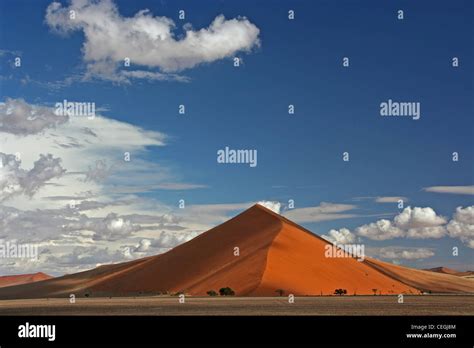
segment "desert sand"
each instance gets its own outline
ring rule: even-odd
[[[445,293],[468,293],[473,292],[472,289],[473,284],[472,280],[467,279],[454,275],[433,272],[422,270],[412,269],[373,259],[367,259],[365,262],[377,269],[381,272],[391,277],[398,279],[404,283],[414,287],[424,292]]]
[[[411,295],[404,296],[404,303],[399,303],[398,296],[368,296],[334,296],[296,297],[295,302],[290,304],[287,297],[187,297],[185,303],[179,303],[178,297],[172,296],[144,297],[78,298],[73,305],[67,298],[44,299],[10,300],[0,301],[0,315],[23,315],[27,316],[46,315],[64,316],[85,315],[105,316],[126,315],[164,316],[209,315],[235,316],[244,315],[249,316],[264,315],[269,316],[292,315],[347,315],[351,316],[372,315],[397,315],[401,316],[412,315],[418,316],[439,315],[474,315],[474,296],[470,295]]]
[[[467,276],[471,276],[474,275],[474,271],[466,271],[462,272],[452,269],[445,267],[434,267],[436,268],[424,269],[427,271],[436,272],[438,273],[449,274],[463,277]]]
[[[4,276],[0,276],[0,287],[4,287],[18,285],[22,284],[35,282],[53,278],[53,277],[44,273],[40,272],[37,273],[29,274],[14,275]]]
[[[129,296],[183,292],[190,295],[203,296],[210,290],[218,291],[221,287],[231,287],[238,296],[275,296],[280,288],[285,294],[304,295],[332,295],[337,288],[347,289],[347,295],[373,295],[374,291],[378,294],[418,294],[422,292],[443,293],[474,293],[474,281],[456,276],[407,268],[367,258],[361,262],[352,257],[338,258],[325,258],[325,247],[329,242],[274,212],[259,205],[255,205],[228,221],[163,254],[124,263],[102,266],[92,270],[38,282],[0,289],[0,299],[14,299],[68,297],[74,293],[76,297]],[[239,252],[236,257],[236,247]]]

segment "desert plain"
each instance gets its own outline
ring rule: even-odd
[[[68,298],[6,300],[0,301],[0,315],[49,316],[102,315],[121,316],[146,315],[153,316],[179,316],[183,315],[196,316],[218,315],[227,316],[253,316],[316,315],[320,316],[333,315],[355,316],[369,315],[380,316],[391,315],[395,316],[474,315],[474,295],[408,295],[403,297],[403,303],[399,303],[399,296],[361,296],[330,296],[296,297],[294,303],[289,303],[288,297],[186,297],[184,303],[180,303],[177,296],[97,298],[79,298],[72,304]]]

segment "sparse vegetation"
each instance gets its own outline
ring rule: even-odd
[[[282,289],[278,289],[274,292],[276,292],[280,295],[278,296],[283,296],[285,293],[286,292]]]
[[[235,292],[229,287],[224,287],[226,288],[222,288],[219,290],[219,294],[222,296],[234,296],[235,294]]]
[[[341,289],[341,288],[339,289],[335,289],[334,294],[337,295],[341,296],[347,294],[347,290],[345,289]]]
[[[213,290],[210,290],[206,293],[210,296],[217,296],[218,294],[217,292]]]

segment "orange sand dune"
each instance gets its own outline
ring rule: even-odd
[[[255,205],[234,218],[163,254],[124,263],[102,266],[92,270],[35,283],[0,289],[0,299],[54,297],[64,297],[73,294],[77,296],[112,296],[151,295],[167,292],[172,293],[183,291],[191,295],[206,295],[207,291],[229,286],[240,296],[276,296],[278,288],[296,295],[330,295],[338,288],[346,289],[348,294],[373,294],[373,289],[377,289],[377,294],[419,294],[421,289],[436,292],[474,292],[474,282],[454,276],[399,267],[373,260],[359,261],[352,257],[340,258],[325,258],[325,248],[330,243],[285,218],[259,205]]]
[[[459,276],[470,276],[474,275],[474,272],[472,271],[467,271],[463,272],[455,270],[445,267],[437,267],[433,268],[427,269],[424,270],[434,272],[448,274]]]
[[[35,282],[43,280],[52,278],[52,276],[50,276],[44,273],[40,272],[32,274],[11,275],[7,276],[0,276],[0,287],[5,287],[17,285],[22,284]]]
[[[397,279],[424,292],[445,293],[466,293],[473,292],[474,282],[471,280],[460,277],[456,275],[446,274],[408,268],[373,259],[367,259],[365,262],[372,266],[376,269],[389,276]]]
[[[285,219],[282,223],[282,228],[269,249],[267,257],[267,265],[260,284],[252,293],[252,295],[261,295],[274,294],[276,289],[281,289],[288,293],[292,293],[296,295],[332,295],[337,288],[346,289],[348,294],[373,294],[373,289],[377,289],[377,294],[420,293],[417,289],[413,288],[383,274],[354,258],[325,258],[325,247],[329,243],[325,240],[320,238]]]

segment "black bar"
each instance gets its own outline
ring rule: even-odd
[[[95,316],[91,317],[77,316],[64,317],[26,316],[0,316],[0,344],[2,348],[18,345],[24,345],[91,344],[109,345],[128,344],[135,346],[149,344],[228,344],[232,343],[243,344],[283,344],[287,345],[302,344],[384,344],[439,345],[463,345],[472,347],[474,326],[473,316],[442,316],[406,317],[347,316],[343,317],[329,316],[305,317],[301,316],[263,317],[181,316],[152,317],[136,316]],[[18,327],[26,323],[39,325],[55,324],[55,342],[49,342],[47,338],[18,338]],[[455,334],[456,338],[406,338],[409,333],[425,333]],[[427,325],[426,330],[413,329],[411,325]],[[435,325],[429,330],[428,325]],[[442,328],[438,326],[449,325]]]

